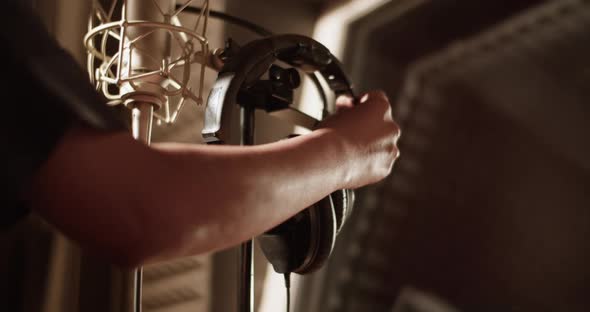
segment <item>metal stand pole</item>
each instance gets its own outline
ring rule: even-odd
[[[105,267],[104,263],[95,261],[92,257],[83,257],[84,265],[81,265],[81,269],[86,270],[83,274],[90,277],[88,282],[81,280],[81,289],[91,288],[94,289],[99,288],[98,293],[92,292],[85,292],[80,296],[84,298],[81,302],[79,311],[100,312],[141,312],[142,290],[142,268],[132,269],[124,269],[120,267],[112,265]],[[137,102],[132,104],[131,121],[132,135],[134,139],[149,145],[151,142],[151,136],[153,120],[154,108],[152,104],[144,102]]]
[[[153,121],[154,108],[152,104],[143,102],[139,102],[134,104],[132,111],[132,134],[135,139],[148,145],[152,144],[151,143],[151,136]]]
[[[153,121],[154,108],[152,104],[143,102],[139,102],[134,104],[132,111],[132,134],[135,139],[149,145],[151,144],[151,137]],[[127,301],[125,311],[141,312],[142,308],[142,282],[143,270],[141,266],[126,276],[128,277],[128,285],[131,285],[132,291],[130,294],[134,297],[128,299]]]
[[[240,272],[238,290],[238,312],[254,312],[254,287],[253,283],[254,279],[254,244],[253,240],[250,240],[242,244],[240,250]],[[255,108],[245,105],[240,108],[241,138],[241,145],[254,145],[254,134]]]

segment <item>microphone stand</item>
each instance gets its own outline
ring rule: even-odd
[[[253,285],[254,279],[254,241],[251,239],[241,245],[240,250],[239,266],[240,272],[238,284],[238,299],[237,303],[239,312],[254,312],[254,289]],[[243,104],[240,108],[240,122],[241,130],[240,145],[245,146],[254,145],[255,121],[255,107],[248,104]]]
[[[92,82],[106,97],[111,105],[126,104],[132,111],[132,134],[135,139],[147,145],[151,144],[153,118],[168,124],[172,124],[187,99],[201,104],[206,61],[198,61],[198,54],[209,56],[209,49],[206,34],[209,12],[209,0],[203,0],[202,11],[193,28],[183,26],[177,15],[196,0],[185,1],[181,7],[175,9],[176,0],[112,0],[108,6],[104,1],[93,1],[93,10],[89,23],[89,30],[84,39],[84,44],[88,52],[88,71]],[[81,311],[142,312],[142,267],[131,270],[105,264],[85,256],[83,265],[80,284],[89,283],[88,288],[101,289],[94,292],[81,291],[79,305]],[[195,93],[188,85],[190,81],[190,65],[195,62],[200,62],[202,66],[200,73],[200,83]],[[170,71],[175,68],[184,70],[181,77],[175,77]],[[174,112],[170,114],[170,103],[169,98],[178,97],[171,102],[176,103]],[[159,107],[164,112],[163,116],[155,112]],[[200,52],[193,49],[197,42],[200,47]],[[176,52],[172,47],[179,47]],[[199,25],[203,31],[198,32]],[[118,41],[118,49],[114,46]]]
[[[154,113],[154,107],[152,104],[145,102],[137,102],[133,104],[132,113],[132,134],[135,140],[145,143],[147,145],[151,145],[151,137]],[[142,291],[143,269],[144,268],[140,267],[131,272],[127,279],[130,283],[130,287],[132,292],[132,297],[128,298],[127,297],[125,311],[142,312]]]

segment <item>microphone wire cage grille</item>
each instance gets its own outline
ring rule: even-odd
[[[173,124],[186,103],[191,101],[200,106],[203,102],[205,70],[210,56],[209,44],[206,36],[209,19],[209,0],[200,1],[201,9],[194,25],[190,28],[181,23],[179,16],[186,8],[198,1],[189,0],[168,13],[156,0],[145,1],[145,5],[154,5],[157,9],[160,21],[129,19],[128,0],[112,0],[108,5],[102,5],[105,1],[94,0],[92,11],[88,24],[88,32],[83,40],[87,51],[87,68],[90,80],[97,90],[102,92],[111,106],[126,104],[132,95],[144,94],[143,85],[150,84],[158,90],[149,93],[159,98],[155,109],[154,118],[158,123]],[[168,53],[163,57],[158,55],[142,46],[142,42],[153,40],[157,36],[170,38],[161,45],[167,45]],[[198,67],[198,81],[194,84],[191,78],[193,67]],[[134,58],[142,58],[147,61],[138,66],[134,63]]]

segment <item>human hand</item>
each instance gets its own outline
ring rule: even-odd
[[[384,92],[378,91],[373,91],[362,96],[359,102],[353,105],[353,99],[341,96],[337,101],[337,113],[331,116],[320,124],[320,129],[329,132],[340,147],[342,164],[347,171],[343,183],[345,188],[356,188],[382,180],[390,174],[395,161],[400,155],[397,146],[397,142],[401,134],[400,128],[393,119],[390,102]]]

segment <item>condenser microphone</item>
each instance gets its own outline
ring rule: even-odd
[[[122,61],[123,69],[121,77],[125,79],[131,77],[142,77],[135,80],[123,83],[121,87],[124,102],[132,111],[132,131],[134,138],[148,144],[150,143],[154,111],[162,107],[166,103],[165,90],[163,85],[166,78],[156,73],[163,65],[170,63],[171,47],[170,43],[171,34],[163,29],[157,29],[138,26],[128,28],[127,33],[128,45],[122,52]],[[140,0],[127,0],[123,12],[127,14],[127,20],[145,21],[168,24],[174,11],[175,0],[154,0],[150,1]]]
[[[156,72],[164,65],[170,63],[171,50],[170,41],[171,33],[162,29],[137,26],[139,27],[129,27],[126,34],[129,46],[124,46],[121,52],[122,66],[121,78],[140,77],[121,84],[122,101],[131,109],[132,121],[132,133],[134,138],[147,144],[151,144],[151,137],[154,111],[162,107],[166,101],[164,85],[165,77]],[[170,18],[174,12],[175,0],[127,0],[124,4],[123,12],[127,20],[142,21],[170,24]],[[142,302],[142,280],[143,269],[140,267],[130,274],[128,278],[133,280],[131,284],[134,293],[133,308],[136,312],[141,312]]]
[[[190,79],[190,67],[195,60],[193,46],[193,40],[201,44],[202,55],[208,55],[207,40],[196,32],[177,24],[173,24],[172,19],[179,13],[175,11],[175,0],[113,0],[109,6],[105,7],[98,1],[93,1],[93,16],[90,22],[89,31],[84,40],[88,53],[88,69],[92,83],[105,95],[111,105],[124,105],[131,110],[131,125],[133,137],[137,140],[149,145],[151,141],[152,126],[154,118],[169,123],[171,119],[170,105],[172,97],[179,98],[182,105],[186,99],[191,99],[198,103],[198,96],[187,87]],[[141,312],[142,268],[127,270],[113,267],[112,271],[111,288],[115,293],[110,295],[110,306],[117,312]],[[179,56],[172,58],[172,45],[173,36],[180,38],[175,41],[180,45]],[[183,69],[179,75],[172,72],[177,69]]]
[[[160,123],[172,124],[187,101],[191,101],[197,104],[203,104],[203,85],[205,70],[209,60],[209,46],[205,35],[208,18],[208,0],[204,0],[204,9],[193,27],[184,27],[177,16],[194,1],[190,0],[179,8],[175,8],[175,0],[113,0],[109,7],[102,6],[100,1],[94,1],[94,10],[89,31],[83,40],[88,51],[88,71],[92,82],[105,96],[109,101],[109,105],[124,105],[132,111],[132,130],[134,138],[149,144],[151,138],[152,120],[156,120]],[[200,67],[199,81],[195,82],[191,80],[191,70],[195,64]]]

